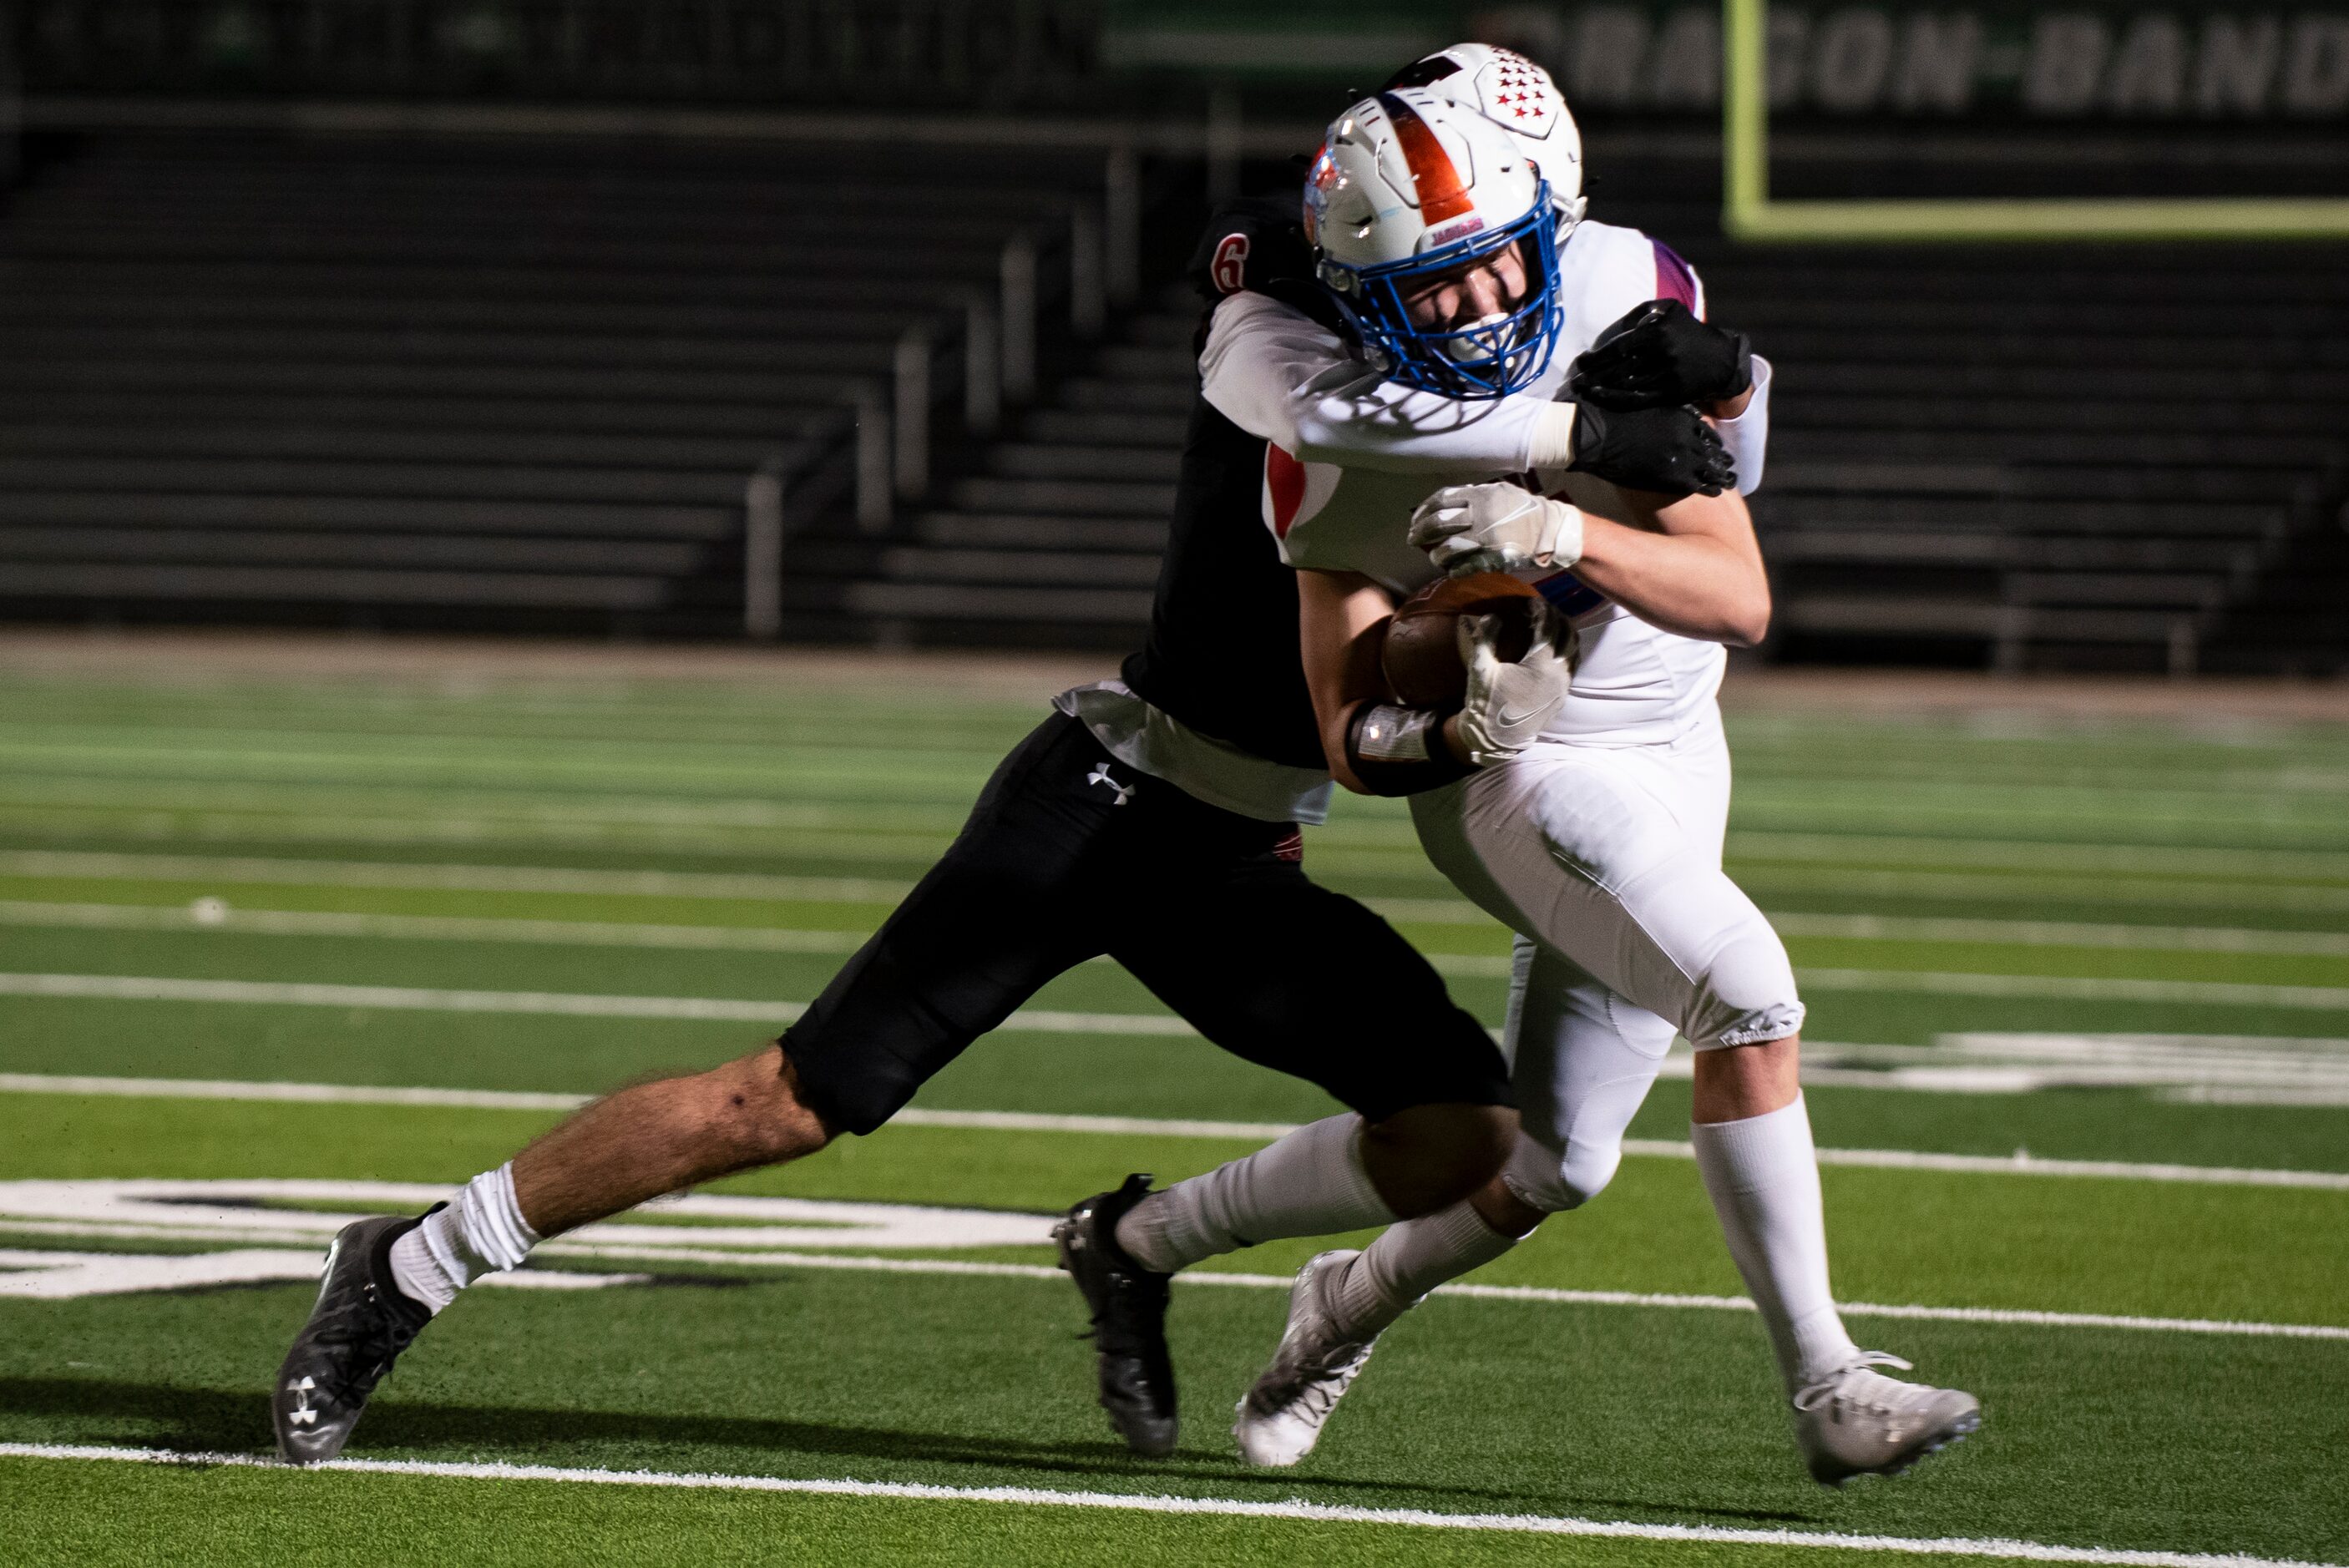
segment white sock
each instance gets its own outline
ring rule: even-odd
[[[456,1293],[482,1274],[517,1267],[541,1239],[524,1220],[516,1202],[510,1162],[474,1178],[450,1204],[427,1216],[420,1225],[399,1237],[390,1248],[389,1261],[396,1284],[402,1293],[429,1307],[436,1315],[454,1299]]]
[[[1432,1290],[1506,1253],[1521,1239],[1502,1234],[1481,1216],[1468,1201],[1463,1200],[1442,1211],[1392,1225],[1350,1264],[1337,1287],[1336,1309],[1341,1328],[1350,1338],[1365,1339],[1381,1332]]]
[[[1361,1162],[1358,1143],[1361,1119],[1350,1112],[1300,1127],[1256,1153],[1148,1196],[1122,1217],[1115,1231],[1118,1244],[1143,1268],[1170,1274],[1208,1257],[1275,1238],[1319,1235],[1392,1223],[1398,1218],[1379,1196]]]
[[[1801,1096],[1779,1110],[1741,1120],[1692,1126],[1696,1162],[1723,1230],[1727,1245],[1764,1319],[1785,1381],[1790,1394],[1849,1363],[1859,1353],[1842,1325],[1830,1291],[1821,1191],[1807,1109]]]

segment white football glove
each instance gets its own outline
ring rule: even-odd
[[[1410,543],[1427,552],[1439,568],[1448,570],[1475,555],[1488,552],[1500,557],[1504,568],[1526,564],[1564,569],[1572,566],[1581,554],[1584,530],[1581,512],[1572,505],[1540,496],[1513,482],[1495,481],[1446,487],[1434,491],[1413,511],[1409,534]]]
[[[1496,647],[1497,617],[1484,615],[1460,619],[1467,676],[1464,704],[1457,717],[1456,733],[1471,761],[1482,768],[1512,758],[1538,738],[1568,696],[1572,660],[1553,645],[1547,620],[1525,658],[1514,664],[1502,660]]]

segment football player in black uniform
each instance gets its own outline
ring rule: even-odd
[[[754,1167],[794,1160],[884,1124],[936,1072],[1058,974],[1106,953],[1218,1047],[1319,1085],[1346,1108],[1153,1206],[1146,1229],[1159,1253],[1192,1261],[1261,1240],[1375,1227],[1450,1206],[1492,1177],[1516,1137],[1506,1067],[1485,1029],[1452,1002],[1431,966],[1377,915],[1305,876],[1299,824],[1321,820],[1331,787],[1299,661],[1296,584],[1260,518],[1268,449],[1202,401],[1195,408],[1147,640],[1116,679],[1074,689],[999,767],[947,853],[780,1040],[706,1073],[628,1088],[584,1109],[422,1216],[367,1218],[344,1229],[328,1253],[325,1283],[272,1390],[277,1442],[287,1460],[314,1463],[339,1453],[378,1382],[426,1324],[477,1276],[518,1265],[534,1244],[661,1195]],[[1174,1385],[1164,1349],[1165,1272],[1135,1265],[1118,1238],[1150,1182],[1141,1176],[1076,1208],[1060,1229],[1062,1257],[1092,1305],[1103,1407],[1137,1451],[1166,1453],[1175,1438]],[[1241,204],[1212,225],[1193,273],[1208,300],[1257,283],[1321,312],[1292,201]]]

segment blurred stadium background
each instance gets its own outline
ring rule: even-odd
[[[9,0],[0,18],[0,616],[59,624],[229,624],[894,645],[1121,648],[1143,620],[1180,450],[1195,308],[1174,278],[1212,193],[1285,186],[1328,115],[1403,59],[1465,35],[1517,45],[1554,68],[1587,132],[1594,213],[1667,236],[1705,272],[1717,317],[1745,326],[1782,366],[1770,477],[1756,507],[1782,606],[1767,660],[2335,676],[2349,668],[2349,9],[2087,3],[1772,6],[1768,20],[1769,183],[1778,198],[2290,198],[2345,237],[2034,243],[1733,242],[1722,224],[1722,15],[1703,4],[1239,4],[1219,0]]]
[[[1724,48],[1748,0],[1482,5],[1384,0],[0,0],[0,1516],[15,1563],[895,1562],[1745,1565],[2060,1560],[2118,1568],[2349,1564],[2349,0],[1822,0],[1766,14],[1767,210],[1724,201]],[[1197,307],[1177,278],[1213,195],[1292,188],[1328,115],[1409,58],[1466,36],[1519,46],[1556,71],[1586,132],[1593,213],[1669,239],[1775,364],[1774,453],[1755,510],[1779,598],[1774,637],[1725,688],[1740,778],[1726,861],[1785,936],[1812,1008],[1805,1075],[1848,1312],[1992,1412],[1985,1435],[1897,1485],[1828,1494],[1806,1479],[1688,1152],[1689,1058],[1671,1058],[1611,1193],[1399,1326],[1312,1464],[1245,1470],[1220,1427],[1279,1331],[1288,1274],[1319,1243],[1251,1248],[1177,1294],[1186,1446],[1148,1463],[1111,1442],[1038,1218],[1137,1164],[1177,1179],[1329,1109],[1319,1091],[1222,1056],[1107,962],[1064,975],[876,1136],[721,1184],[796,1226],[730,1256],[691,1229],[563,1254],[475,1297],[391,1381],[352,1451],[415,1474],[263,1471],[264,1393],[338,1216],[460,1181],[614,1084],[730,1057],[798,1013],[950,841],[976,790],[1058,686],[1103,673],[1144,621],[1180,455]],[[1396,923],[1486,1024],[1504,1016],[1510,940],[1426,863],[1401,801],[1342,797],[1307,864]],[[2032,241],[1887,239],[1879,201],[2027,201]],[[987,1223],[874,1239],[895,1205],[944,1205]],[[2172,238],[2106,238],[2119,201],[2155,202]],[[708,1473],[713,1491],[648,1489],[644,1470]]]

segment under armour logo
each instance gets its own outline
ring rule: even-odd
[[[317,1423],[319,1414],[310,1404],[309,1396],[316,1387],[314,1377],[306,1375],[297,1381],[290,1382],[286,1387],[297,1397],[296,1407],[288,1413],[288,1423],[297,1426],[309,1426]]]
[[[1134,786],[1120,783],[1112,777],[1107,763],[1096,765],[1086,781],[1092,784],[1103,784],[1114,790],[1116,795],[1114,805],[1121,806],[1127,804],[1134,792]]]

